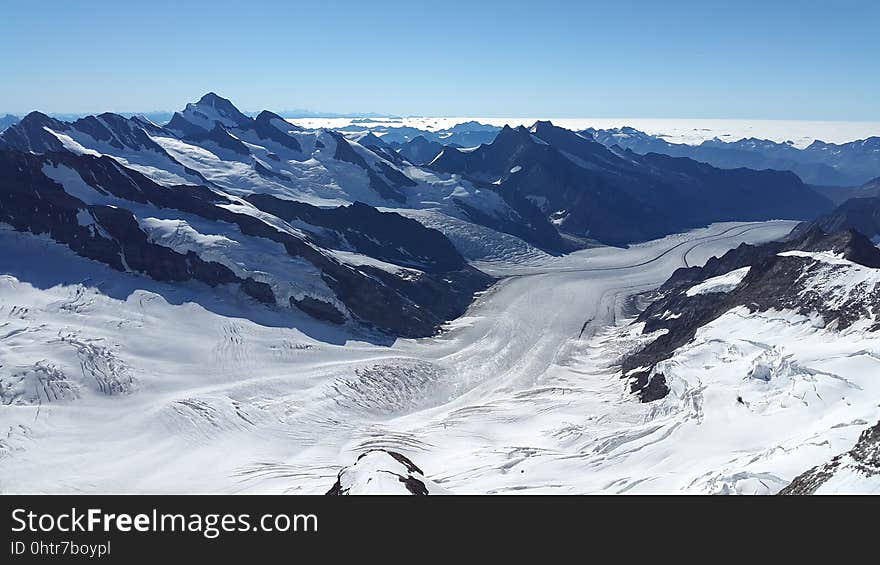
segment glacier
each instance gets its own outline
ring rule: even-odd
[[[640,403],[629,392],[615,364],[644,337],[630,324],[637,296],[660,285],[678,266],[701,263],[743,242],[758,243],[785,236],[793,222],[724,223],[623,249],[599,247],[563,256],[492,262],[493,274],[503,278],[437,336],[376,344],[303,315],[293,324],[268,310],[255,320],[246,299],[209,290],[198,284],[170,286],[86,260],[46,238],[3,229],[0,289],[0,396],[4,405],[0,413],[0,489],[4,492],[120,492],[322,493],[364,452],[381,448],[408,456],[440,490],[458,493],[776,492],[798,474],[850,448],[865,425],[878,415],[868,376],[876,370],[878,341],[854,330],[832,343],[811,320],[782,313],[777,319],[731,312],[701,331],[696,341],[669,360],[672,394],[660,402]],[[742,381],[741,372],[764,362],[773,378]]]

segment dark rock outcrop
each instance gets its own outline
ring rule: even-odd
[[[326,494],[335,496],[342,495],[375,494],[404,494],[421,496],[430,494],[424,474],[413,462],[400,453],[382,449],[373,449],[360,455],[354,465],[341,469],[335,483]]]
[[[322,300],[307,296],[300,299],[291,298],[291,304],[304,312],[317,319],[330,322],[336,324],[341,324],[345,322],[345,315],[331,304]]]

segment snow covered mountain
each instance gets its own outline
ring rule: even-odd
[[[818,185],[848,186],[859,185],[880,174],[880,136],[840,144],[828,143],[817,140],[804,148],[799,148],[790,143],[780,143],[764,139],[744,138],[736,141],[708,140],[696,145],[669,142],[661,137],[647,134],[631,127],[607,129],[587,128],[582,133],[609,147],[618,146],[640,154],[657,153],[677,157],[686,157],[722,168],[730,169],[744,167],[758,170],[767,169],[792,171],[806,183]]]
[[[473,120],[457,123],[449,127],[434,129],[424,129],[410,126],[398,125],[392,125],[382,122],[372,122],[368,120],[362,120],[337,129],[347,135],[362,135],[368,132],[380,137],[388,144],[396,149],[404,146],[420,137],[430,142],[463,147],[473,147],[486,143],[491,143],[502,128],[498,126],[483,124]]]
[[[758,246],[743,245],[701,266],[679,269],[660,288],[649,305],[635,320],[645,339],[624,358],[621,369],[633,392],[644,402],[655,403],[672,397],[681,401],[693,394],[727,397],[729,410],[768,424],[764,434],[779,434],[794,422],[806,417],[804,443],[825,442],[842,448],[841,430],[876,422],[879,416],[876,401],[876,364],[880,356],[880,250],[862,234],[847,227],[829,234],[812,224],[797,227],[787,239]],[[864,432],[852,450],[800,476],[787,486],[777,476],[766,475],[763,487],[791,494],[822,492],[880,492],[880,476],[876,463],[876,426]]]
[[[210,93],[174,116],[166,128],[142,119],[103,114],[65,123],[35,112],[2,133],[0,161],[0,220],[26,232],[46,234],[80,254],[119,269],[143,273],[157,280],[196,280],[212,286],[235,285],[256,300],[274,306],[295,307],[321,319],[337,323],[362,323],[399,335],[426,335],[464,311],[475,292],[485,288],[492,279],[469,266],[446,237],[414,220],[389,211],[383,212],[361,202],[398,205],[419,196],[402,192],[435,189],[431,207],[467,217],[454,202],[461,200],[486,210],[485,215],[509,213],[498,196],[453,182],[417,182],[376,154],[332,132],[304,133],[266,111],[251,119],[240,112],[228,101]],[[308,200],[343,207],[317,208]],[[445,192],[450,202],[437,205]]]
[[[0,145],[31,152],[61,151],[106,156],[164,186],[205,185],[239,198],[256,192],[325,207],[361,202],[378,207],[408,212],[418,210],[419,221],[431,222],[433,218],[450,218],[455,224],[474,223],[521,237],[540,247],[551,247],[556,243],[542,232],[547,226],[533,227],[491,187],[478,187],[451,175],[440,176],[405,162],[394,150],[365,141],[366,147],[334,131],[318,129],[306,131],[265,110],[252,119],[240,112],[228,101],[211,92],[174,115],[165,127],[141,117],[126,118],[113,114],[103,114],[67,123],[33,112],[0,136]],[[449,221],[432,221],[432,226],[448,230]],[[480,238],[471,242],[470,249],[480,245]],[[464,234],[456,230],[456,238]]]
[[[208,94],[161,123],[104,113],[67,122],[32,112],[0,136],[0,492],[284,492],[361,494],[664,492],[753,493],[871,490],[874,435],[865,428],[880,420],[877,405],[879,252],[845,213],[830,236],[814,224],[785,221],[730,222],[685,229],[725,218],[814,217],[828,205],[789,173],[721,170],[689,160],[615,150],[548,123],[491,132],[493,142],[461,149],[448,144],[423,167],[383,134],[298,128],[268,111],[250,117],[216,94]],[[584,246],[590,238],[629,247]]]
[[[880,250],[859,232],[848,230],[829,235],[814,227],[784,241],[768,243],[758,247],[743,245],[717,259],[710,259],[705,266],[677,270],[659,291],[660,295],[638,318],[647,334],[660,333],[649,344],[624,362],[623,370],[644,401],[657,400],[669,392],[664,375],[657,367],[683,345],[691,341],[700,328],[735,308],[745,308],[760,312],[789,310],[804,316],[816,316],[825,327],[845,330],[857,323],[870,332],[880,329],[880,320],[874,320],[874,312],[880,311],[880,288],[875,288],[880,276]]]
[[[591,239],[608,244],[620,245],[659,237],[708,223],[735,219],[752,220],[779,218],[810,218],[831,208],[830,202],[807,187],[793,174],[772,171],[732,170],[719,169],[688,159],[673,158],[657,154],[641,156],[631,152],[615,152],[589,138],[540,120],[530,129],[505,127],[492,143],[472,149],[447,148],[427,166],[441,172],[459,174],[476,182],[497,185],[510,204],[524,214],[526,209],[535,209],[565,235],[576,241]]]

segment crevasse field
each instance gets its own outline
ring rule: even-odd
[[[829,340],[813,320],[790,314],[730,312],[700,330],[695,339],[664,364],[671,395],[644,405],[631,395],[615,363],[645,337],[631,321],[637,295],[657,287],[679,266],[698,265],[743,242],[759,243],[786,235],[793,222],[724,223],[624,249],[601,247],[554,258],[532,250],[506,250],[507,261],[484,261],[477,266],[502,279],[436,337],[416,340],[350,335],[301,315],[255,310],[241,295],[218,293],[198,284],[169,286],[85,260],[47,239],[1,229],[0,290],[0,367],[17,368],[18,382],[4,381],[0,414],[0,492],[119,492],[326,493],[339,471],[367,449],[381,447],[405,453],[423,469],[434,486],[455,493],[774,493],[803,471],[849,449],[864,426],[878,419],[880,344],[874,336],[855,327]],[[742,378],[772,369],[776,379]]]

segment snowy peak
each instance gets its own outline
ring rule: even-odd
[[[151,134],[156,134],[160,135],[166,133],[164,129],[159,125],[154,122],[145,116],[141,115],[131,116],[131,121],[135,123],[142,128],[147,132]]]
[[[530,127],[504,127],[492,143],[472,149],[446,149],[428,166],[442,172],[459,174],[478,182],[495,184],[524,217],[534,217],[536,209],[543,217],[543,221],[575,242],[597,241],[613,245],[622,245],[654,238],[704,224],[731,219],[811,218],[830,209],[831,202],[812,191],[793,174],[768,171],[718,169],[690,159],[675,159],[654,153],[642,156],[631,153],[617,154],[603,145],[575,132],[554,125],[548,121],[538,121]]]
[[[350,138],[362,146],[370,148],[380,148],[387,151],[393,149],[372,132],[366,132],[353,135]]]
[[[186,110],[184,114],[176,112],[165,128],[171,131],[181,138],[189,142],[200,144],[208,142],[212,143],[217,147],[231,152],[235,155],[246,156],[250,154],[250,150],[241,140],[229,133],[222,120],[202,121],[200,126],[192,121],[194,115],[198,121],[202,119],[194,113],[190,113],[189,117],[185,116]]]
[[[553,146],[557,149],[573,156],[580,160],[579,164],[601,168],[627,167],[628,166],[603,145],[595,141],[590,137],[585,137],[576,132],[556,126],[549,121],[538,121],[531,127],[530,132],[536,137]]]
[[[533,142],[529,130],[523,126],[512,127],[505,125],[490,145],[491,146],[506,147],[512,144],[523,143],[528,144]]]
[[[71,122],[63,122],[38,112],[33,112],[0,135],[8,145],[16,149],[38,153],[66,150],[76,153],[86,153],[97,154],[116,150],[120,152],[148,150],[164,154],[163,150],[149,137],[149,133],[163,133],[163,129],[144,118],[129,118],[113,113],[103,113],[96,116],[87,116]]]
[[[250,155],[250,151],[242,139],[251,141],[262,140],[269,140],[298,153],[302,151],[301,143],[290,133],[302,130],[275,114],[265,110],[259,113],[255,119],[244,115],[230,101],[212,92],[203,96],[198,102],[188,104],[182,112],[175,113],[166,128],[173,131],[187,141],[198,143],[209,141],[222,148],[242,156]]]
[[[62,132],[69,129],[69,125],[39,112],[35,111],[28,114],[17,123],[12,125],[0,134],[0,138],[4,144],[16,149],[38,153],[63,150],[64,146],[60,139],[53,132]]]
[[[218,123],[227,128],[247,128],[252,124],[253,120],[238,110],[230,100],[223,98],[212,92],[208,92],[198,102],[187,104],[180,116],[188,122],[205,130],[213,130]]]

